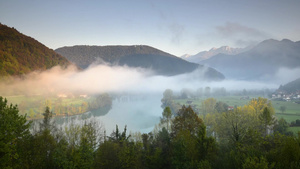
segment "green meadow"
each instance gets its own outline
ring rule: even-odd
[[[300,104],[295,103],[291,101],[288,102],[284,101],[272,101],[272,104],[275,110],[275,114],[278,119],[281,118],[283,118],[289,123],[296,120],[296,119],[300,119]],[[238,106],[242,106],[248,104],[253,98],[257,98],[260,96],[250,96],[249,99],[242,99],[242,97],[240,96],[223,96],[221,97],[212,97],[214,98],[218,101],[221,101],[233,107]],[[180,104],[182,105],[187,104],[187,101],[192,101],[192,105],[195,105],[197,109],[201,110],[201,104],[206,98],[198,98],[194,99],[176,99],[175,101]],[[285,106],[286,108],[286,110],[283,114],[280,109],[281,106]]]

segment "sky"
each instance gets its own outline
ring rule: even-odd
[[[293,41],[300,41],[300,0],[50,0],[0,0],[0,22],[10,27],[14,27],[23,34],[30,36],[52,49],[56,49],[63,46],[84,45],[97,45],[101,46],[112,45],[148,45],[172,54],[176,56],[180,56],[186,54],[195,54],[201,51],[208,50],[214,47],[219,47],[227,45],[233,47],[246,47],[271,38],[279,40],[287,38]]]

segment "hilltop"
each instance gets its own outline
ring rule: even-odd
[[[139,67],[153,70],[156,74],[160,75],[171,76],[191,72],[197,69],[205,69],[204,65],[200,65],[195,63],[191,63],[168,53],[162,51],[149,46],[141,45],[136,45],[134,46],[82,46],[64,47],[56,49],[55,51],[65,57],[70,61],[74,63],[78,66],[84,69],[92,64],[97,63],[97,64],[108,63],[112,65],[126,65],[130,67]],[[223,74],[209,67],[205,75],[209,79],[224,79]]]
[[[290,93],[288,94],[292,93],[296,93],[300,92],[300,78],[297,79],[282,86],[282,84],[279,88],[278,91],[279,91],[286,93]]]
[[[0,61],[1,59],[0,66],[0,76],[19,75],[25,74],[37,70],[45,70],[57,65],[63,66],[64,67],[70,64],[68,60],[47,47],[36,40],[17,31],[15,28],[11,28],[5,25],[0,24]]]

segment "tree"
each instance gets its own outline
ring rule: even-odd
[[[280,106],[280,110],[283,114],[286,110],[286,106]]]
[[[157,166],[152,168],[170,168],[171,163],[170,159],[171,161],[171,140],[169,132],[165,129],[167,128],[162,128],[162,129],[157,135],[155,144],[157,148],[156,147],[156,152],[159,152],[157,151],[161,150],[161,153],[159,153],[159,158],[156,161]]]
[[[265,129],[266,125],[261,122],[264,122],[260,119],[264,116],[263,114],[265,110],[266,107],[268,110],[269,117],[273,117],[275,113],[274,109],[271,102],[268,99],[259,97],[259,98],[252,99],[249,103],[241,108],[244,113],[251,118],[251,122],[250,119],[247,123],[254,129],[258,131],[258,132],[262,132],[262,133],[264,136],[266,131]],[[263,126],[265,127],[262,127]]]
[[[228,105],[226,103],[219,101],[217,103],[216,101],[215,110],[219,113],[220,113],[228,111]]]
[[[268,169],[268,161],[263,157],[260,158],[260,159],[256,157],[250,158],[252,157],[248,157],[245,161],[243,165],[243,169]]]
[[[172,132],[171,134],[173,137],[177,135],[177,133],[181,130],[185,130],[189,131],[192,135],[195,135],[199,129],[203,127],[204,123],[203,123],[202,119],[200,119],[190,106],[186,107],[183,105],[182,107],[177,114],[177,115],[173,121],[172,128]]]
[[[120,161],[118,157],[119,156],[120,148],[119,144],[111,141],[106,141],[100,145],[96,153],[95,162],[95,168],[99,168],[99,169],[103,168],[112,169],[119,169],[121,166]]]
[[[209,113],[213,113],[215,112],[216,104],[216,100],[213,98],[209,98],[205,100],[201,103],[201,109],[203,114],[205,115]]]
[[[281,118],[280,119],[276,125],[274,127],[274,132],[278,132],[282,134],[286,134],[287,132],[287,130],[289,126],[285,119]]]
[[[42,132],[46,130],[49,130],[50,132],[54,130],[55,128],[54,122],[52,120],[52,118],[51,120],[53,114],[51,113],[53,112],[51,112],[49,107],[46,107],[44,114],[43,112],[44,119],[43,117],[43,121],[44,122],[40,123],[40,132]]]
[[[162,104],[161,107],[164,108],[170,105],[171,105],[171,103],[174,98],[173,91],[170,89],[166,89],[163,94],[163,98],[161,100]]]
[[[29,128],[31,124],[26,121],[26,116],[19,115],[18,113],[19,111],[17,105],[13,106],[13,105],[8,106],[7,101],[8,100],[4,99],[0,96],[0,168],[13,168],[17,166],[19,167],[16,168],[21,168],[22,166],[18,166],[18,160],[20,157],[20,153],[17,149],[17,148],[21,141],[25,139],[30,136]]]
[[[45,111],[43,114],[44,118],[42,123],[40,123],[40,130],[34,136],[32,142],[34,143],[33,152],[33,156],[35,159],[34,163],[32,168],[54,168],[54,163],[55,165],[54,158],[54,152],[56,145],[56,140],[52,134],[50,132],[54,132],[55,126],[51,120],[52,116],[52,112],[50,111],[49,107],[46,107]]]
[[[211,92],[211,88],[209,87],[205,87],[204,94],[206,97],[210,97]]]
[[[162,118],[160,120],[161,124],[166,124],[167,126],[167,130],[168,132],[170,128],[169,128],[172,116],[172,113],[170,107],[166,107],[163,112],[162,114]]]
[[[173,91],[170,89],[166,89],[163,94],[163,98],[161,100],[162,104],[161,106],[163,109],[167,107],[170,107],[172,113],[174,114],[180,109],[180,105],[179,104],[174,102],[174,98]]]
[[[273,124],[275,123],[275,119],[276,118],[272,117],[270,110],[266,107],[265,107],[262,114],[259,115],[259,120],[261,121],[263,128],[264,132],[264,136],[268,135],[268,127]]]
[[[173,121],[172,128],[171,136],[172,140],[172,163],[175,168],[198,168],[198,166],[202,160],[207,160],[211,163],[214,159],[215,147],[215,142],[213,138],[206,136],[206,127],[201,119],[197,115],[190,106],[188,107],[182,106],[182,107]]]
[[[252,127],[251,123],[247,122],[251,119],[248,114],[244,113],[240,107],[239,107],[231,111],[225,112],[221,114],[217,120],[217,133],[219,137],[220,140],[224,141],[228,141],[234,144],[239,142],[240,143],[241,143],[246,135],[248,130]]]

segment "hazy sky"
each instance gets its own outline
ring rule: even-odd
[[[286,38],[296,41],[300,41],[300,0],[294,0],[185,0],[69,0],[0,0],[0,22],[11,27],[14,27],[21,32],[36,39],[50,48],[55,49],[62,46],[83,45],[149,45],[175,55],[180,56],[187,53],[191,54],[195,54],[203,50],[208,50],[213,47],[219,47],[224,45],[228,45],[234,47],[244,47],[250,44],[271,38],[280,40]]]

